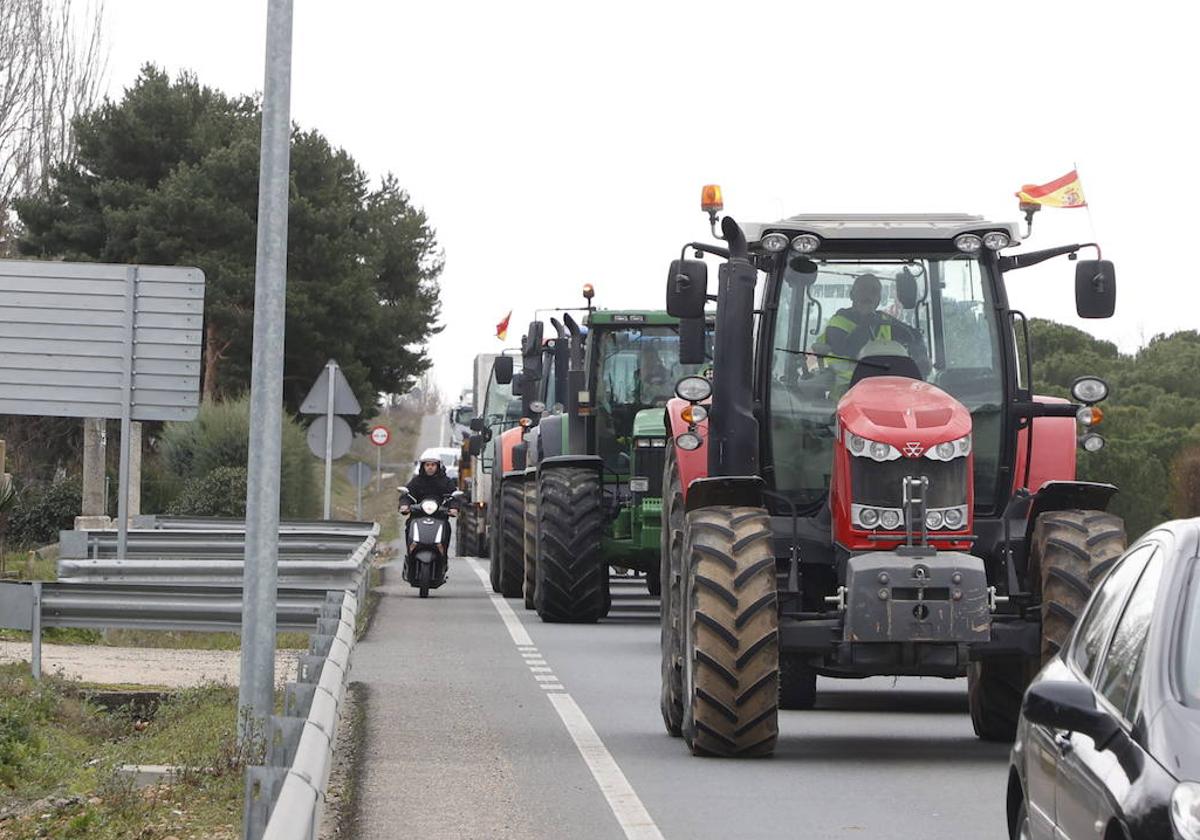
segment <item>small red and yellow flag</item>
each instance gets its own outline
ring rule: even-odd
[[[1022,203],[1026,203],[1059,208],[1078,208],[1087,206],[1081,182],[1076,170],[1071,170],[1069,173],[1045,184],[1039,185],[1024,185],[1016,195]]]
[[[497,324],[496,331],[496,337],[502,341],[506,339],[509,323],[512,313],[511,309],[510,312]]]

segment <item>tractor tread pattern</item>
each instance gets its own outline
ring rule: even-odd
[[[764,609],[776,599],[775,563],[770,538],[769,517],[764,509],[742,507],[701,508],[687,515],[683,556],[691,586],[685,586],[689,644],[685,644],[684,656],[691,656],[691,686],[685,684],[683,733],[694,754],[735,757],[767,756],[773,752],[778,734],[778,615],[775,609]]]
[[[669,442],[665,459],[663,481],[664,493],[661,517],[660,556],[660,576],[661,580],[660,621],[661,676],[660,709],[666,730],[671,736],[680,737],[683,717],[682,662],[681,641],[681,562],[684,521],[684,501],[674,445]]]
[[[537,480],[527,479],[524,484],[524,577],[523,586],[524,604],[527,609],[533,609],[536,584],[537,528]]]
[[[558,467],[543,470],[540,476],[537,507],[539,556],[536,561],[535,607],[540,618],[547,622],[595,622],[606,614],[608,605],[608,569],[601,554],[601,542],[604,526],[600,480],[595,470],[575,467]]]
[[[504,482],[501,488],[500,533],[500,594],[507,598],[521,597],[524,578],[524,491],[521,481],[509,480]]]

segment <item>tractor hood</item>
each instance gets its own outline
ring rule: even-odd
[[[864,379],[848,391],[840,401],[837,410],[840,429],[867,439],[892,444],[906,457],[919,457],[932,446],[964,437],[972,432],[971,414],[960,402],[932,384],[904,377],[876,376]]]
[[[634,438],[643,437],[652,437],[663,438],[667,435],[664,408],[649,408],[639,411],[635,416],[633,426],[633,434]]]

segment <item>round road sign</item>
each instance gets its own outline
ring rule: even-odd
[[[385,426],[375,426],[370,431],[370,436],[371,442],[377,446],[384,446],[390,441],[390,432]]]

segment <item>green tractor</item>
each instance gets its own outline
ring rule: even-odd
[[[521,521],[526,603],[546,622],[594,622],[607,614],[610,604],[609,567],[642,573],[652,596],[661,592],[660,561],[662,482],[666,451],[665,406],[679,377],[704,370],[706,364],[679,364],[680,322],[664,312],[588,310],[582,326],[567,314],[557,323],[559,353],[547,353],[527,341],[523,387],[543,398],[529,401],[540,415],[537,424],[530,423],[503,477],[505,483],[519,484],[522,492],[510,491],[513,507],[519,497],[523,516],[505,516],[506,545],[517,546],[515,527]],[[549,405],[544,396],[551,387],[559,396]],[[568,367],[565,378],[555,371],[564,361]]]

